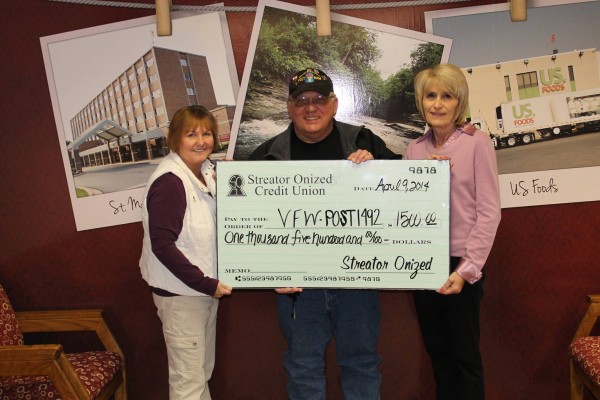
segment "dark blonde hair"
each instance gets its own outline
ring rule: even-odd
[[[423,99],[430,87],[436,87],[447,92],[458,100],[454,122],[455,126],[460,126],[466,122],[468,99],[469,94],[467,81],[463,73],[457,66],[450,64],[440,64],[436,66],[422,71],[417,74],[414,81],[415,99],[417,108],[422,118],[426,121],[426,117],[423,108]]]
[[[176,152],[179,150],[181,139],[183,135],[194,130],[201,124],[205,124],[213,135],[214,143],[212,151],[214,152],[219,150],[219,141],[217,129],[217,123],[216,119],[205,107],[197,105],[193,105],[177,110],[171,119],[167,137],[167,144],[170,150]]]

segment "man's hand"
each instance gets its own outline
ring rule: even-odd
[[[372,154],[368,151],[363,149],[359,149],[349,155],[347,159],[357,164],[359,164],[364,161],[373,160],[374,158]]]

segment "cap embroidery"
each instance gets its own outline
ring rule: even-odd
[[[333,85],[330,78],[321,70],[312,68],[306,68],[306,69],[296,72],[291,78],[289,85],[289,94],[294,98],[301,93],[308,91],[315,91],[320,93],[326,97],[331,92],[333,92]]]

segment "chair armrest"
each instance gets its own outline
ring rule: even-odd
[[[25,311],[15,312],[16,317],[20,328],[23,333],[42,332],[60,332],[83,331],[94,331],[102,343],[106,350],[112,351],[118,353],[124,361],[124,355],[102,316],[102,310],[94,309],[88,310],[69,310],[47,311]]]
[[[0,346],[0,376],[37,376],[41,375],[48,376],[58,391],[64,398],[90,399],[84,386],[64,353],[62,345],[23,345],[21,346]]]
[[[589,304],[587,310],[579,324],[573,339],[574,340],[581,337],[588,336],[591,332],[595,325],[600,315],[600,294],[593,295],[589,295],[588,300]]]
[[[45,362],[56,360],[63,349],[62,345],[56,344],[50,345],[30,345],[8,346],[0,346],[0,376],[19,375],[28,375],[45,374],[45,371],[33,371],[36,373],[30,374],[27,371],[18,369],[18,364],[12,369],[11,364],[29,363],[29,362],[42,364]]]
[[[14,311],[20,327],[23,332],[38,332],[83,331],[95,331],[98,323],[103,319],[101,310],[94,309],[92,310],[69,310],[47,311]]]

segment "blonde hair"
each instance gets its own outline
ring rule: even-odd
[[[434,86],[447,92],[458,100],[458,104],[455,112],[454,121],[455,126],[460,126],[466,122],[468,99],[469,94],[467,81],[462,71],[456,66],[452,64],[440,64],[430,68],[419,72],[416,76],[414,81],[415,99],[417,108],[422,118],[426,121],[426,117],[423,108],[423,99],[428,89]]]
[[[217,129],[217,123],[216,119],[205,107],[197,105],[192,105],[177,110],[171,119],[167,137],[167,144],[170,150],[176,152],[179,150],[182,136],[187,133],[192,131],[201,124],[206,124],[212,134],[214,142],[212,152],[219,151],[219,141]]]

